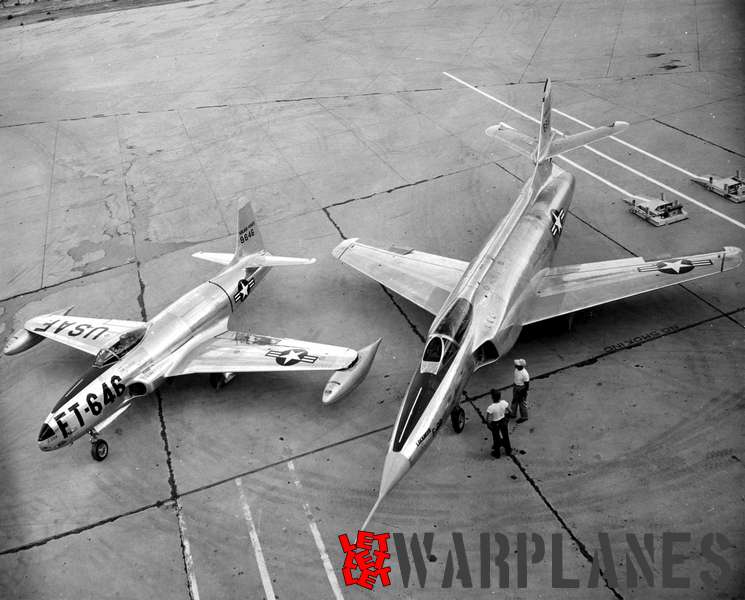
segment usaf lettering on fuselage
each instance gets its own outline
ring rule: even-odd
[[[100,395],[93,393],[88,393],[86,397],[86,405],[82,409],[83,413],[91,413],[94,417],[100,415],[104,406],[112,403],[124,393],[126,388],[122,381],[121,377],[117,375],[113,375],[109,380],[111,387],[105,382],[102,383],[102,391]],[[75,402],[69,406],[68,410],[57,413],[54,417],[64,438],[67,438],[70,434],[68,425],[64,419],[65,416],[74,415],[77,419],[79,426],[84,428],[85,424],[85,418],[81,412],[79,403]],[[103,401],[98,401],[100,397]]]
[[[73,337],[77,337],[82,335],[84,339],[90,338],[96,340],[110,329],[104,326],[94,327],[88,324],[82,323],[79,324],[74,321],[60,320],[54,320],[34,329],[34,331],[46,332],[53,326],[61,321],[61,324],[54,328],[52,332],[56,334],[61,334],[66,330],[68,336]]]

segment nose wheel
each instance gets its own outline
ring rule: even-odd
[[[460,406],[456,406],[451,413],[451,421],[453,429],[456,433],[461,433],[465,427],[466,417],[465,410]]]
[[[100,462],[104,460],[108,455],[109,450],[108,445],[106,441],[102,439],[97,437],[95,433],[91,432],[91,454],[93,459]]]

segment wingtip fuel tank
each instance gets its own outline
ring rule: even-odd
[[[368,373],[373,362],[382,338],[380,338],[371,344],[361,349],[357,353],[357,358],[349,367],[335,371],[328,381],[325,387],[322,398],[323,404],[332,404],[339,401],[353,391],[364,379]]]
[[[10,334],[3,348],[3,353],[8,356],[18,354],[27,350],[41,342],[45,338],[22,327]],[[66,315],[74,308],[74,304],[62,310],[60,314]]]
[[[24,328],[20,328],[11,334],[4,345],[3,352],[6,355],[13,355],[18,354],[36,345],[44,339],[43,337],[28,331]]]

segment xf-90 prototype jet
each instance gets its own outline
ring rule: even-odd
[[[551,129],[551,87],[548,79],[544,88],[540,131],[536,140],[520,133],[503,123],[488,128],[485,133],[532,160],[536,166],[507,215],[493,231],[471,263],[417,251],[395,249],[381,250],[350,239],[339,244],[333,251],[335,257],[435,315],[427,337],[421,361],[409,385],[396,420],[384,464],[378,498],[362,529],[366,526],[382,499],[421,456],[449,413],[456,433],[463,430],[466,415],[459,403],[465,385],[474,371],[494,362],[511,350],[524,325],[732,269],[741,264],[741,249],[729,246],[718,252],[647,261],[640,257],[555,267],[549,266],[561,236],[573,193],[575,178],[552,163],[552,157],[627,129],[628,123],[618,122],[570,136],[557,136]]]
[[[4,348],[5,355],[17,354],[49,338],[96,356],[93,365],[58,401],[41,427],[37,443],[42,451],[51,451],[69,445],[87,433],[91,436],[93,458],[101,462],[108,454],[108,445],[98,434],[129,408],[133,399],[152,393],[168,377],[197,373],[209,373],[212,385],[218,390],[241,372],[335,370],[323,392],[322,403],[331,404],[349,394],[367,375],[381,340],[357,351],[348,348],[227,330],[228,317],[243,305],[258,282],[275,266],[312,264],[316,259],[274,256],[264,250],[250,202],[239,210],[235,254],[199,252],[192,256],[226,266],[217,275],[181,297],[147,322],[99,319],[67,315],[70,310],[33,317],[9,338]]]

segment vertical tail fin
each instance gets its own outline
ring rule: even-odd
[[[548,77],[544,86],[541,114],[541,126],[539,131],[538,140],[534,162],[537,164],[549,158],[549,151],[553,135],[551,124],[551,81]]]
[[[236,236],[236,247],[233,262],[245,256],[259,252],[264,249],[263,242],[255,220],[255,216],[251,202],[249,201],[240,208],[238,212],[238,226]]]

